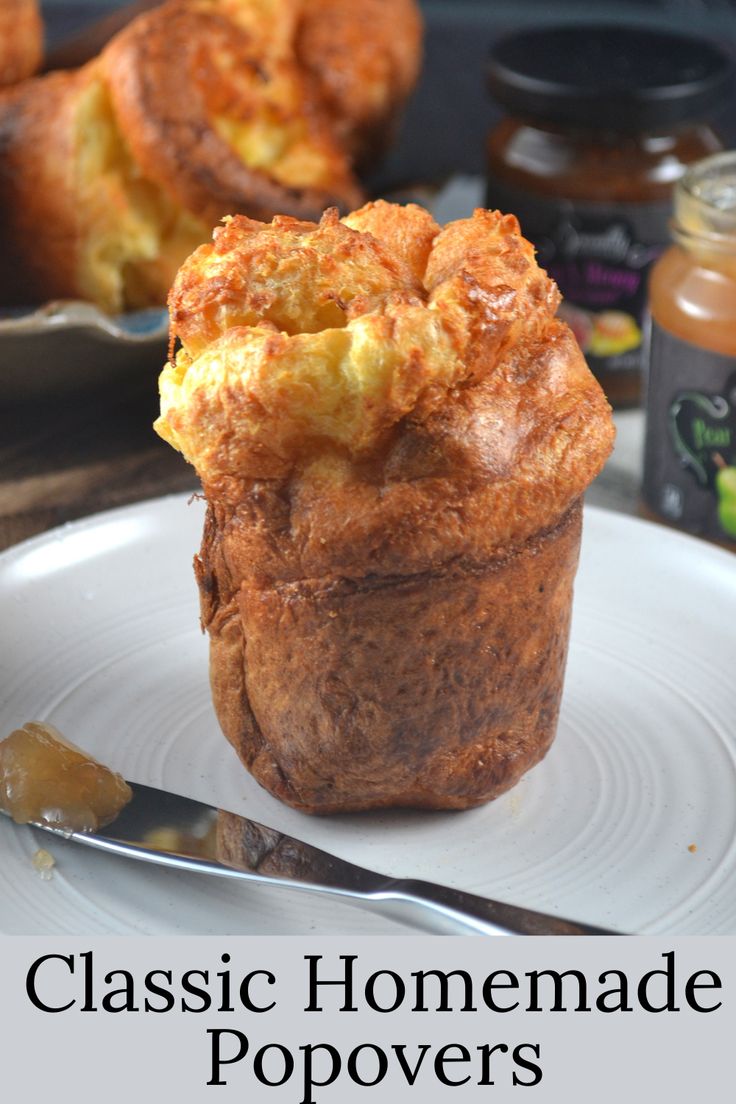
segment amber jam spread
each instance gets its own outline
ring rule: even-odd
[[[38,722],[29,722],[0,741],[0,809],[10,814],[17,823],[38,823],[70,831],[92,831],[112,821],[132,797],[132,791],[122,777],[96,761],[67,741],[49,724]]]
[[[691,168],[676,189],[672,229],[673,243],[653,268],[650,284],[651,331],[644,480],[645,505],[658,517],[694,533],[736,547],[736,153],[724,153],[707,159]]]
[[[602,26],[573,26],[521,32],[499,42],[492,54],[488,80],[494,98],[510,112],[488,136],[488,205],[515,211],[525,235],[536,245],[539,262],[558,283],[565,300],[560,311],[573,329],[591,367],[615,405],[633,405],[640,397],[648,271],[667,243],[672,188],[691,164],[723,148],[706,117],[721,102],[733,72],[730,59],[712,44],[661,31]]]

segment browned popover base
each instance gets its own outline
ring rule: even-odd
[[[247,579],[230,593],[221,593],[222,581],[231,577],[230,546],[238,540],[238,528],[211,510],[197,567],[204,623],[210,634],[212,698],[222,729],[255,779],[285,802],[306,812],[350,811],[389,806],[465,809],[501,795],[545,755],[554,737],[562,688],[581,523],[581,507],[578,501],[552,531],[533,538],[520,547],[486,563],[459,562],[422,575],[279,583]]]

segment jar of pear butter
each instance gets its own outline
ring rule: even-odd
[[[675,188],[672,244],[652,268],[649,291],[651,322],[648,356],[647,415],[643,491],[645,506],[655,516],[690,532],[736,548],[736,151],[711,156],[691,167]]]

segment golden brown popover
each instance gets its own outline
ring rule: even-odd
[[[0,289],[0,302],[32,303],[51,298],[77,297],[94,301],[108,311],[163,302],[182,258],[206,237],[206,224],[172,203],[153,183],[142,177],[117,126],[104,73],[97,60],[77,71],[59,72],[25,82],[0,97]]]
[[[243,211],[256,217],[269,218],[280,209],[299,216],[316,217],[332,203],[348,210],[361,196],[347,154],[333,136],[314,87],[293,58],[268,52],[257,38],[213,6],[200,11],[196,4],[176,2],[146,13],[118,34],[102,55],[117,121],[143,177],[154,182],[178,205],[211,225],[232,211]]]
[[[38,69],[43,53],[43,26],[37,0],[0,0],[0,87],[14,84],[30,76]]]
[[[159,433],[196,466],[209,505],[202,547],[195,562],[203,623],[210,635],[212,696],[222,728],[253,776],[279,798],[307,812],[328,812],[395,806],[466,809],[507,790],[546,753],[554,735],[562,686],[580,531],[582,494],[611,451],[611,412],[569,329],[554,316],[560,298],[512,216],[481,210],[440,230],[425,210],[377,202],[343,218],[331,210],[316,224],[279,216],[268,226],[240,216],[229,220],[183,265],[170,295],[172,335],[183,346],[162,373]]]
[[[303,218],[317,218],[332,204],[346,211],[363,201],[352,164],[400,108],[419,60],[418,18],[411,19],[415,0],[400,0],[398,24],[418,29],[396,45],[388,33],[388,16],[377,7],[371,33],[361,20],[377,0],[359,0],[354,6],[312,5],[303,0],[171,0],[137,18],[115,36],[100,56],[75,73],[53,74],[26,83],[0,95],[0,294],[3,302],[31,302],[53,297],[82,297],[110,311],[163,303],[178,267],[220,218],[235,211],[266,220],[282,210]],[[364,77],[363,99],[355,92],[356,115],[349,118],[333,86],[340,86],[338,60],[322,66],[322,84],[316,74],[318,38],[307,49],[307,62],[297,53],[297,40],[321,19],[333,19],[342,49],[354,49]],[[351,38],[353,22],[363,30],[360,43]]]
[[[370,163],[392,140],[404,106],[417,80],[421,63],[422,25],[417,4],[412,0],[302,0],[303,15],[297,26],[295,49],[300,63],[314,76],[333,119],[337,132],[358,164]]]
[[[271,55],[294,60],[314,81],[333,130],[353,159],[364,165],[382,152],[391,140],[404,105],[416,82],[422,59],[422,21],[416,0],[191,0],[202,7],[227,12]]]

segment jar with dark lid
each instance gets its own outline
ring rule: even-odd
[[[649,267],[667,245],[672,188],[690,164],[723,148],[708,119],[722,105],[733,85],[733,63],[727,54],[709,41],[659,30],[598,25],[580,25],[520,32],[500,41],[492,50],[488,81],[494,98],[510,113],[489,135],[487,205],[517,214],[524,234],[536,245],[539,262],[557,282],[565,300],[561,312],[573,329],[590,364],[614,405],[633,405],[640,399],[643,335]]]

